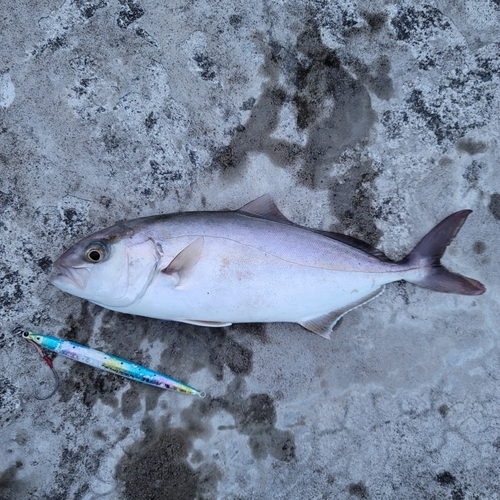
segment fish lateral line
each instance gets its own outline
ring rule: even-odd
[[[31,332],[24,332],[23,337],[33,343],[37,348],[42,347],[84,364],[139,382],[165,389],[192,395],[196,395],[202,398],[207,394],[167,375],[155,371],[122,358],[70,341],[47,335],[39,334]],[[45,359],[47,357],[39,350],[40,355]],[[54,372],[53,366],[46,361]]]

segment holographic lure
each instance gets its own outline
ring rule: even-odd
[[[202,398],[206,395],[205,393],[165,375],[129,361],[67,340],[60,339],[56,337],[28,332],[24,332],[22,337],[44,348],[85,364],[134,380],[165,389],[172,390],[192,395],[196,395]],[[47,358],[41,353],[42,357]],[[53,367],[49,365],[54,372]]]

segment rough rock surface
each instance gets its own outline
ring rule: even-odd
[[[498,171],[500,124],[500,5],[498,0],[434,1],[261,1],[49,0],[3,2],[0,17],[0,358],[0,500],[51,499],[416,499],[500,499],[500,415],[499,274],[500,183]],[[352,234],[378,246],[392,258],[401,258],[439,220],[462,207],[475,210],[445,256],[447,266],[482,281],[489,290],[481,298],[440,294],[405,284],[391,284],[384,295],[347,315],[336,328],[330,342],[293,324],[247,325],[210,329],[113,313],[56,290],[48,281],[52,261],[79,238],[122,219],[173,211],[235,209],[268,191],[286,216],[298,223]],[[30,392],[50,390],[51,372],[19,334],[19,327],[60,336],[145,364],[207,391],[205,400],[160,391],[54,356],[62,387],[51,400],[37,402]]]

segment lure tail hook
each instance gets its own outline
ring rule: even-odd
[[[51,370],[55,380],[55,385],[52,391],[49,395],[42,397],[38,396],[33,390],[32,395],[38,400],[44,400],[48,399],[54,395],[57,391],[59,387],[59,377],[57,371],[54,369],[52,361],[48,356],[44,355],[40,347],[33,341],[29,337],[29,332],[24,332],[23,337],[34,346],[41,357],[44,360]]]

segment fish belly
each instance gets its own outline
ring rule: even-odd
[[[227,239],[205,237],[203,255],[186,282],[176,285],[170,277],[160,272],[140,299],[130,306],[116,309],[123,312],[161,319],[194,322],[238,323],[255,322],[300,322],[304,319],[348,308],[362,302],[364,297],[372,296],[384,284],[399,278],[390,272],[339,271],[315,266],[311,264],[311,255],[306,260],[308,264],[301,264],[298,257],[292,262],[283,255],[270,254],[258,247]]]

